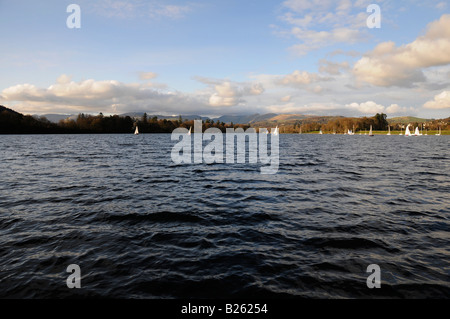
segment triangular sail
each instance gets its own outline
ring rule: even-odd
[[[371,124],[370,129],[369,136],[373,136],[372,126]]]
[[[140,134],[139,133],[138,127],[137,125],[134,133],[136,135]]]
[[[279,131],[278,126],[277,126],[274,131],[273,134],[274,135],[279,135]]]
[[[415,132],[415,136],[419,136],[420,134],[419,127],[416,127]]]
[[[405,132],[405,136],[411,136],[411,131],[410,133],[409,124],[406,128]]]

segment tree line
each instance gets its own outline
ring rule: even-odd
[[[128,116],[121,116],[115,115],[105,116],[101,113],[97,115],[80,114],[74,119],[69,118],[53,123],[42,117],[37,118],[29,115],[24,115],[0,105],[0,134],[78,134],[121,133],[128,134],[133,133],[137,125],[140,133],[172,133],[177,127],[194,128],[194,120],[184,119],[180,116],[177,120],[159,119],[155,116],[150,117],[145,113],[141,118],[132,118]],[[349,130],[359,131],[369,130],[371,126],[376,131],[386,131],[389,125],[386,114],[380,113],[373,117],[351,118],[335,118],[327,120],[321,119],[314,121],[308,119],[281,126],[281,133],[297,133],[301,130],[304,133],[312,132],[321,130],[325,133],[345,133]],[[203,131],[209,128],[217,128],[225,133],[227,128],[237,128],[248,129],[250,125],[227,123],[216,120],[207,119],[202,121],[202,127]],[[425,128],[429,130],[436,130],[440,127],[444,130],[448,130],[449,122],[448,119],[427,122]],[[391,125],[391,130],[399,130],[406,125],[400,123]],[[417,127],[423,123],[409,123]]]
[[[74,134],[129,133],[133,133],[137,125],[140,133],[172,133],[176,128],[181,127],[189,128],[194,126],[194,120],[181,119],[181,116],[176,120],[159,119],[156,117],[149,118],[146,113],[140,118],[132,118],[129,116],[121,116],[115,115],[105,116],[101,113],[97,115],[80,114],[74,119],[69,118],[61,120],[57,123],[53,123],[44,117],[35,117],[28,115],[24,115],[0,105],[0,134]],[[225,133],[227,128],[242,128],[245,130],[250,127],[247,125],[228,123],[208,119],[202,121],[202,127],[203,131],[209,128],[217,128]]]

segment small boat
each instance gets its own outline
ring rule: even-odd
[[[416,127],[415,132],[414,136],[415,135],[416,136],[421,136],[422,134],[420,132],[419,127]]]
[[[321,135],[323,135],[323,133],[321,129],[319,133]]]
[[[134,133],[134,135],[139,135],[139,132],[138,127],[137,125]]]
[[[435,135],[437,136],[441,136],[441,127],[439,127],[439,132]]]
[[[188,132],[188,135],[191,135],[191,126]]]
[[[391,135],[390,126],[388,126],[388,134],[386,135],[390,136]]]
[[[279,134],[279,130],[278,126],[277,126],[272,134],[276,136],[280,135]]]
[[[408,124],[408,126],[406,128],[405,132],[405,136],[408,136],[406,137],[412,136],[412,135],[409,128],[410,124]]]
[[[371,124],[370,129],[369,136],[374,136],[372,129],[372,125]]]

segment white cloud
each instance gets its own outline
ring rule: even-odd
[[[366,101],[368,102],[360,103],[352,103],[345,106],[349,108],[350,108],[364,114],[370,114],[381,113],[385,111],[385,107],[372,101]]]
[[[46,88],[40,88],[30,84],[20,84],[4,89],[1,93],[2,100],[13,104],[18,103],[17,110],[21,112],[33,113],[56,112],[64,113],[91,112],[97,112],[101,111],[106,113],[134,111],[151,109],[156,111],[187,110],[195,107],[199,110],[208,110],[207,102],[198,96],[192,96],[178,92],[165,92],[154,89],[145,84],[125,83],[113,80],[105,81],[98,81],[90,79],[77,82],[72,81],[65,74],[58,78],[57,82]]]
[[[156,73],[152,72],[141,72],[139,75],[140,79],[143,80],[148,80],[156,78],[158,75]]]
[[[277,85],[295,87],[302,87],[321,81],[327,81],[331,79],[319,76],[317,73],[311,73],[311,72],[295,70],[290,74],[285,75],[281,76],[273,76],[272,81]]]
[[[441,16],[440,20],[430,23],[425,35],[419,37],[411,43],[399,47],[393,42],[385,42],[380,44],[371,52],[367,54],[354,65],[353,72],[357,79],[377,86],[386,87],[392,86],[407,87],[412,87],[415,83],[427,81],[421,69],[436,66],[440,66],[450,64],[450,14]]]
[[[350,66],[348,62],[334,62],[323,59],[322,58],[319,62],[319,71],[322,73],[326,73],[332,75],[340,75],[342,70],[347,70],[351,67]]]
[[[400,114],[406,114],[412,109],[405,108],[407,107],[402,107],[397,104],[393,104],[386,108],[385,113],[389,115],[393,114],[397,115]]]
[[[445,109],[450,108],[450,91],[445,91],[436,96],[435,95],[434,100],[426,102],[424,105],[425,108],[430,109]]]
[[[352,44],[366,39],[367,31],[366,21],[367,17],[367,13],[363,9],[365,1],[359,1],[353,2],[349,0],[341,0],[337,1],[325,0],[286,0],[282,5],[287,11],[279,18],[291,28],[287,31],[279,31],[278,34],[284,35],[289,34],[296,38],[300,42],[290,47],[290,51],[300,56],[304,55],[311,51],[338,43],[348,43]]]
[[[283,97],[279,100],[282,102],[290,102],[292,98],[292,96],[288,95]]]
[[[373,101],[368,101],[363,103],[355,103],[347,104],[346,107],[352,110],[360,113],[366,115],[373,115],[377,113],[384,113],[388,115],[388,116],[393,115],[407,114],[409,112],[414,110],[408,108],[399,106],[398,104],[392,104],[387,107],[377,103]]]
[[[240,85],[229,81],[226,81],[219,84],[214,85],[215,92],[210,96],[209,101],[209,105],[215,107],[228,107],[235,106],[241,103],[245,102],[244,97],[254,95],[259,95],[263,93],[264,89],[262,85],[258,83]]]
[[[213,107],[230,107],[245,103],[245,97],[262,95],[265,90],[263,85],[259,82],[247,82],[241,83],[228,80],[213,79],[202,77],[196,77],[193,79],[205,84],[210,88],[201,93],[205,95],[209,94],[209,105]]]

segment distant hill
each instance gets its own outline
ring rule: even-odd
[[[227,123],[242,124],[250,124],[255,123],[261,121],[267,120],[276,116],[277,116],[277,114],[269,113],[270,114],[266,114],[260,115],[261,114],[243,115],[230,115],[222,116],[217,119],[221,122]]]
[[[24,115],[13,110],[0,105],[0,134],[42,134],[59,133],[63,131],[55,124],[47,120],[43,120],[37,119],[30,115]]]
[[[259,121],[252,123],[251,122],[252,126],[259,127],[267,127],[277,125],[293,125],[298,124],[300,125],[306,123],[312,123],[325,124],[332,120],[345,118],[340,116],[320,116],[288,114],[282,114],[280,115],[276,115],[272,117]]]
[[[387,121],[391,124],[405,124],[418,122],[416,123],[423,123],[430,122],[433,120],[420,118],[414,117],[410,117],[404,116],[406,117],[397,117],[389,119],[388,117]]]
[[[69,114],[46,114],[42,115],[33,115],[34,118],[38,119],[45,118],[51,122],[53,123],[57,123],[61,120],[63,120],[69,118],[76,118],[77,115]]]

